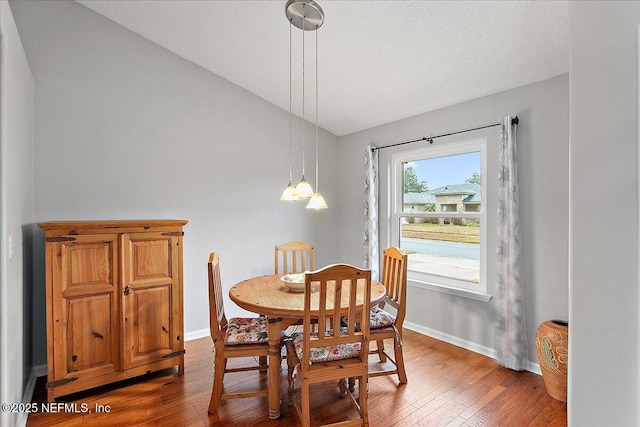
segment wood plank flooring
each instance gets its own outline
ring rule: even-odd
[[[546,394],[542,377],[528,372],[515,372],[498,366],[492,359],[405,329],[403,344],[409,384],[397,386],[397,376],[376,377],[369,380],[369,417],[371,426],[435,426],[439,427],[520,426],[566,426],[566,404],[553,399]],[[27,426],[159,426],[176,427],[199,426],[300,426],[295,409],[287,405],[285,373],[287,364],[282,364],[281,419],[268,420],[268,403],[266,398],[235,399],[223,401],[216,415],[207,414],[213,378],[213,357],[211,339],[203,338],[186,343],[185,376],[177,376],[175,368],[64,397],[58,401],[87,405],[92,414],[67,412],[30,414]],[[339,397],[338,392],[330,389],[316,391],[312,397],[312,420],[315,425],[355,418],[357,414],[348,400]],[[267,374],[252,371],[225,375],[225,390],[250,390],[257,386],[267,388]],[[33,402],[46,402],[45,377],[40,377],[37,382]],[[255,362],[250,359],[243,361],[230,360],[229,366],[246,366]],[[97,403],[110,411],[97,414],[94,409]],[[376,369],[378,364],[373,362],[370,369]]]

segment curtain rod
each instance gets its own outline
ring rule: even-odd
[[[424,141],[428,141],[430,145],[433,144],[433,139],[436,138],[444,137],[473,131],[502,125],[502,123],[497,123],[474,128],[434,136],[430,137],[423,137],[418,139],[377,147],[371,147],[372,152],[383,149],[398,146],[416,142]],[[512,125],[519,125],[519,119],[517,116],[512,119]]]

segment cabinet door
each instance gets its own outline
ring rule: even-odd
[[[117,235],[104,235],[102,236],[72,236],[57,238],[55,243],[47,243],[47,254],[51,271],[52,279],[48,286],[52,315],[53,340],[48,341],[48,345],[53,347],[53,360],[48,361],[54,365],[53,374],[55,381],[83,379],[120,371],[119,307],[117,258],[118,254],[118,244]]]
[[[149,232],[151,233],[131,233],[122,235],[123,269],[122,291],[123,295],[124,329],[124,368],[126,369],[161,360],[163,356],[183,348],[180,332],[182,323],[181,265],[180,252],[181,237],[170,235],[174,233]]]

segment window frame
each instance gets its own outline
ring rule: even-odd
[[[415,286],[467,297],[487,302],[492,298],[487,293],[487,256],[486,252],[487,240],[487,187],[486,183],[487,171],[487,150],[488,138],[485,136],[437,145],[432,145],[416,149],[403,151],[392,154],[390,159],[391,173],[390,179],[389,204],[390,208],[389,241],[393,246],[400,247],[400,223],[402,217],[427,218],[469,218],[480,219],[480,240],[479,279],[478,283],[408,269],[407,275],[408,283]],[[427,160],[433,158],[452,156],[480,151],[481,162],[480,171],[482,179],[481,186],[481,208],[479,212],[403,212],[403,193],[404,163],[414,161]]]

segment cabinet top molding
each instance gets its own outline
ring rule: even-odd
[[[179,228],[187,224],[188,220],[166,219],[150,219],[148,220],[101,220],[79,221],[53,221],[38,223],[38,226],[45,231],[47,235],[78,234],[114,232],[132,232],[142,230],[150,231],[151,230],[167,230]]]

